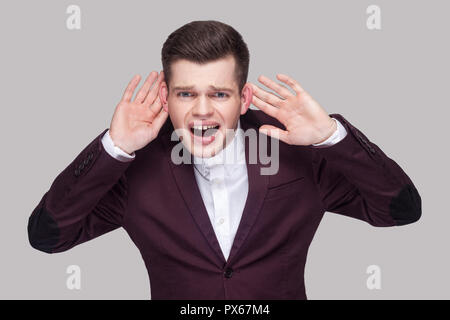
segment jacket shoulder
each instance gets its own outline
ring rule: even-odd
[[[281,129],[285,130],[285,128],[283,124],[276,119],[268,115],[262,111],[257,109],[251,109],[249,108],[245,114],[240,117],[241,121],[249,127],[252,127],[256,129],[265,124],[270,125],[272,125]]]

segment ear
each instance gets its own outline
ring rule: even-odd
[[[167,100],[168,96],[168,89],[165,81],[163,81],[160,86],[159,93],[159,97],[162,104],[163,108],[167,113],[168,111],[168,104]]]
[[[252,101],[253,95],[253,91],[251,86],[250,83],[246,83],[243,88],[241,94],[241,109],[240,114],[242,115],[246,113]]]

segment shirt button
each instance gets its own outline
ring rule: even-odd
[[[224,220],[224,218],[220,218],[218,222],[219,225],[223,224]]]

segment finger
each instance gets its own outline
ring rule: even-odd
[[[131,99],[137,86],[140,81],[141,77],[140,75],[135,75],[129,83],[123,95],[122,100],[123,101],[130,102]]]
[[[277,139],[282,141],[286,143],[288,143],[289,139],[288,138],[288,131],[286,131],[271,125],[264,125],[259,128],[259,132],[260,132],[269,136]]]
[[[258,79],[258,81],[274,91],[278,94],[283,98],[285,99],[293,95],[285,86],[279,84],[265,76],[261,75]]]
[[[156,116],[160,111],[162,107],[162,104],[160,100],[159,95],[156,98],[156,99],[153,104],[151,104],[149,108],[151,115],[152,118]]]
[[[278,97],[272,93],[266,91],[262,89],[256,85],[252,84],[253,92],[254,95],[265,102],[270,104],[274,106],[280,106],[283,101],[283,100]]]
[[[156,82],[146,97],[144,102],[142,103],[146,106],[150,106],[154,101],[159,92],[159,88],[161,84],[164,79],[164,75],[163,72],[160,72],[156,80]]]
[[[279,108],[278,110],[278,108],[263,101],[257,97],[255,96],[253,96],[252,101],[252,103],[262,111],[272,117],[277,118]]]
[[[290,77],[284,74],[278,74],[277,77],[279,80],[285,83],[291,87],[297,94],[301,94],[305,93],[305,91],[297,81]]]
[[[145,99],[150,89],[158,74],[157,72],[153,71],[148,75],[148,76],[145,81],[141,88],[138,92],[134,101],[140,103],[142,103]]]
[[[155,118],[152,123],[154,126],[156,134],[157,134],[167,119],[168,115],[168,111],[167,113],[163,108]]]

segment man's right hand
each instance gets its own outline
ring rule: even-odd
[[[157,137],[159,131],[167,118],[168,114],[162,106],[158,93],[161,84],[164,78],[163,71],[159,74],[153,70],[149,75],[140,89],[133,102],[131,100],[135,90],[141,79],[140,75],[135,75],[128,85],[123,95],[122,99],[116,107],[111,123],[109,133],[115,146],[130,154],[137,150],[141,149]]]

